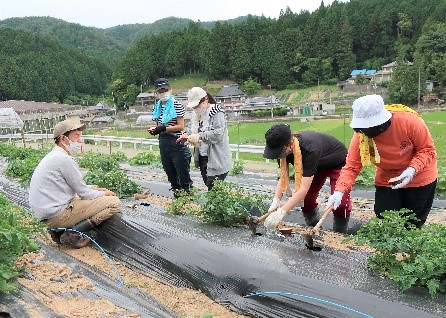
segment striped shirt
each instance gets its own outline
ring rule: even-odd
[[[179,117],[184,117],[185,115],[185,109],[183,105],[180,101],[174,100],[174,106],[177,116],[177,118],[174,118],[169,121],[165,126],[173,126],[177,124],[177,119]],[[153,120],[157,122],[157,126],[162,125],[161,120],[162,119],[164,110],[165,104],[161,104],[161,113],[159,119],[155,119]],[[161,134],[168,134],[176,136],[174,137],[179,137],[182,133],[182,131],[177,131],[173,132],[165,132]]]

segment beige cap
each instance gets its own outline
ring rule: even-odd
[[[186,107],[189,109],[192,109],[197,107],[201,99],[208,95],[207,94],[206,91],[199,87],[194,87],[187,93],[188,103]]]
[[[53,137],[56,138],[66,133],[67,132],[74,130],[83,130],[86,128],[85,124],[76,123],[70,120],[65,120],[56,124],[55,129],[54,127]]]

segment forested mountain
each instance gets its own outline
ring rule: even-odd
[[[101,95],[111,79],[112,72],[109,66],[100,60],[88,57],[69,48],[64,47],[55,39],[40,37],[21,30],[0,27],[0,99],[18,99],[38,101],[57,102],[63,103],[68,95],[77,93],[78,94]]]
[[[154,35],[164,32],[169,32],[186,28],[192,20],[182,18],[170,17],[158,20],[152,23],[142,24],[134,24],[120,25],[104,29],[92,27],[86,27],[79,24],[67,22],[63,20],[50,17],[27,17],[23,18],[11,18],[0,21],[0,26],[23,30],[39,35],[57,39],[60,43],[87,55],[94,58],[102,59],[112,66],[121,60],[126,50],[136,43],[136,41],[147,35]],[[215,25],[216,21],[201,22],[204,28],[209,30]],[[247,17],[239,17],[239,18],[226,21],[232,24],[244,21]]]
[[[305,11],[294,13],[288,9],[282,12],[278,20],[261,17],[250,17],[244,22],[232,25],[219,21],[210,31],[197,22],[191,22],[186,29],[145,37],[129,50],[113,77],[122,79],[126,83],[142,84],[153,81],[156,77],[192,73],[202,73],[214,79],[232,78],[241,83],[251,77],[263,84],[279,89],[287,87],[299,87],[321,83],[334,84],[349,77],[352,70],[357,68],[380,70],[382,65],[395,61],[400,61],[401,82],[395,81],[399,92],[392,96],[400,101],[412,102],[416,95],[417,79],[413,84],[406,81],[416,79],[420,71],[422,80],[429,78],[444,87],[446,83],[445,63],[446,59],[445,46],[446,29],[444,17],[446,13],[446,0],[352,0],[348,2],[334,1],[329,7],[323,4],[313,13]],[[414,62],[415,68],[405,69],[406,61]]]
[[[145,36],[155,35],[164,32],[169,32],[183,29],[187,27],[192,20],[188,19],[172,17],[168,17],[156,21],[152,23],[144,24],[135,24],[119,25],[114,27],[103,29],[98,29],[99,31],[104,33],[121,42],[125,46],[129,47],[129,46]],[[218,21],[200,21],[201,25],[206,29],[210,30]],[[225,21],[231,24],[241,23],[247,19],[246,15],[235,19],[232,19]]]
[[[334,84],[349,77],[353,68],[381,70],[382,65],[397,61],[392,82],[388,83],[393,102],[416,103],[418,81],[433,80],[439,93],[446,85],[446,0],[351,0],[346,2],[335,1],[327,7],[323,2],[315,12],[302,11],[296,14],[286,7],[277,19],[249,16],[231,21],[198,22],[170,17],[151,24],[123,25],[107,29],[89,28],[51,18],[17,18],[0,21],[0,25],[7,25],[52,37],[63,44],[57,48],[68,53],[63,47],[68,46],[90,56],[99,56],[113,62],[113,81],[109,87],[116,94],[125,95],[161,76],[169,77],[193,73],[201,73],[211,79],[234,79],[241,84],[250,78],[276,89],[303,87],[318,84]],[[26,54],[21,54],[22,64],[13,61],[18,75],[25,75],[31,79],[41,72],[30,68],[20,69],[27,62],[36,68],[39,64],[35,61],[26,61]],[[15,74],[0,72],[0,92],[4,98],[17,98],[19,89],[5,91],[3,84],[8,76],[9,83],[13,83]],[[87,90],[70,87],[70,94],[82,93]],[[19,97],[41,100],[42,96],[29,94]],[[104,65],[100,63],[90,71],[94,74]],[[32,52],[23,42],[23,52]],[[6,62],[13,59],[14,55],[8,55]],[[45,58],[51,68],[52,59]],[[407,61],[413,62],[413,67],[408,67]],[[53,46],[58,43],[47,39]],[[55,58],[57,62],[64,63],[62,59]],[[66,63],[75,63],[67,58]],[[72,55],[79,59],[83,55]],[[124,57],[118,57],[125,50]],[[100,74],[109,74],[106,70]],[[44,41],[40,38],[36,42]]]
[[[121,60],[129,44],[125,45],[125,43],[120,42],[96,28],[82,26],[78,24],[66,22],[66,21],[50,17],[27,17],[25,18],[11,18],[0,21],[0,26],[24,30],[42,37],[46,37],[58,40],[62,44],[70,48],[86,55],[90,57],[100,59],[112,66]]]

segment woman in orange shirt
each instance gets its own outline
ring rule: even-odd
[[[335,209],[340,203],[344,192],[350,190],[362,168],[372,163],[376,166],[375,183],[375,203],[374,210],[377,217],[386,210],[400,210],[405,208],[414,212],[419,219],[415,224],[418,228],[424,224],[432,206],[436,185],[438,172],[437,167],[437,153],[430,133],[426,125],[420,116],[410,108],[400,105],[386,109],[382,97],[378,95],[369,95],[356,99],[353,104],[353,117],[350,125],[356,133],[352,137],[346,161],[335,187],[335,191],[328,200],[328,205],[333,204]]]

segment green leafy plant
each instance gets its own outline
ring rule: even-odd
[[[371,186],[374,184],[374,180],[376,168],[373,164],[372,166],[364,167],[356,179],[355,184],[358,185],[367,186]]]
[[[25,253],[37,250],[40,247],[32,237],[34,233],[43,232],[46,227],[43,223],[32,219],[30,215],[21,208],[10,203],[4,196],[0,194],[0,249],[2,252],[2,256],[0,259],[0,293],[14,291],[16,287],[12,280],[21,275],[21,270],[15,264],[16,259]]]
[[[116,193],[119,198],[126,197],[142,191],[141,187],[131,180],[130,180],[123,170],[118,169],[113,171],[91,170],[84,176],[84,179],[87,184],[92,184],[96,185],[100,187],[106,188]]]
[[[6,144],[4,143],[0,143],[0,156],[7,157],[9,162],[7,168],[5,171],[5,175],[12,178],[18,178],[21,184],[21,185],[25,186],[29,184],[32,175],[36,167],[42,158],[48,153],[49,149],[43,148],[43,149],[21,148],[16,148],[15,146]]]
[[[247,217],[250,213],[250,209],[255,207],[260,209],[263,214],[267,208],[262,201],[267,197],[264,195],[250,193],[234,183],[223,181],[216,179],[212,189],[204,194],[205,202],[202,206],[202,210],[198,212],[198,215],[202,216],[205,222],[225,226],[238,226],[244,224]]]
[[[430,295],[434,298],[437,292],[446,292],[446,227],[438,224],[427,224],[420,228],[416,228],[412,223],[417,219],[412,212],[407,210],[387,211],[382,214],[382,218],[372,218],[370,223],[363,225],[354,238],[357,244],[367,244],[376,250],[368,259],[368,266],[373,270],[383,274],[396,282],[403,292],[413,286],[427,286]]]
[[[110,155],[115,161],[120,162],[124,162],[128,160],[128,159],[124,152],[118,151],[114,153],[113,153]]]
[[[33,173],[39,162],[43,158],[44,154],[34,153],[28,157],[24,159],[18,159],[10,161],[6,170],[5,171],[6,176],[19,179],[22,186],[28,185],[31,179]]]
[[[139,153],[135,156],[129,160],[130,165],[134,165],[151,166],[158,164],[159,162],[158,156],[155,155],[147,152],[142,152],[144,153]]]
[[[439,167],[439,174],[438,174],[436,190],[437,194],[445,195],[446,193],[446,167]]]
[[[93,170],[112,171],[120,168],[119,165],[120,158],[119,155],[105,155],[101,153],[95,152],[87,152],[76,158],[80,167]]]
[[[187,214],[197,214],[200,209],[198,202],[201,196],[196,189],[192,189],[189,193],[182,190],[175,192],[178,198],[174,199],[171,203],[167,204],[166,209],[167,211],[176,215]]]
[[[244,170],[244,161],[242,160],[235,160],[234,159],[233,164],[230,174],[232,175],[236,175],[243,174]]]

